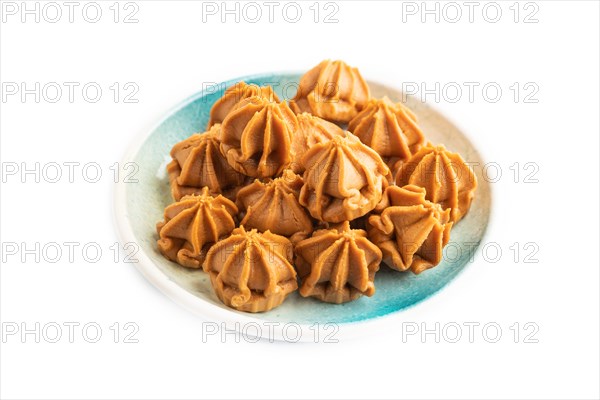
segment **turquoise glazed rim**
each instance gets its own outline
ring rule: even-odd
[[[284,324],[292,322],[306,326],[317,323],[352,324],[371,320],[403,310],[428,298],[452,281],[473,259],[474,253],[483,237],[490,218],[491,196],[490,186],[481,173],[481,168],[475,169],[478,185],[475,198],[468,214],[452,228],[450,243],[444,248],[444,260],[436,267],[417,275],[392,271],[383,264],[375,279],[376,293],[371,297],[362,297],[355,301],[341,305],[327,304],[311,298],[303,298],[293,292],[280,307],[265,313],[247,314],[228,308],[219,301],[213,291],[207,275],[200,270],[187,269],[165,259],[158,251],[156,245],[157,236],[155,224],[163,219],[163,208],[172,202],[165,166],[170,160],[169,152],[173,145],[194,133],[204,131],[208,121],[210,109],[226,88],[239,81],[259,85],[271,85],[282,100],[289,100],[295,93],[301,74],[291,73],[272,73],[245,77],[210,86],[175,107],[159,124],[134,145],[124,162],[134,162],[139,168],[136,182],[118,182],[115,193],[115,217],[122,242],[135,242],[139,247],[137,267],[151,282],[176,301],[200,315],[216,321],[235,322],[266,321]],[[402,101],[414,111],[427,138],[433,143],[443,143],[449,150],[457,152],[468,162],[484,164],[479,154],[465,135],[445,117],[426,104],[385,85],[369,82],[373,98],[387,96],[394,101]]]

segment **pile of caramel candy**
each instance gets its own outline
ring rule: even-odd
[[[240,82],[230,87],[212,107],[206,132],[193,135],[174,146],[171,151],[172,160],[167,167],[173,201],[164,211],[164,221],[157,224],[159,251],[167,258],[187,268],[201,268],[208,274],[217,297],[227,306],[246,312],[267,311],[281,304],[291,292],[299,290],[300,295],[331,303],[342,303],[375,294],[374,278],[382,262],[393,270],[420,273],[439,264],[453,227],[469,210],[476,187],[476,178],[460,155],[427,141],[413,112],[404,105],[386,98],[371,98],[369,88],[359,71],[343,62],[325,60],[302,76],[295,97],[288,102],[280,100],[270,86],[260,87]]]

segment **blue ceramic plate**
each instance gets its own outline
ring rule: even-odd
[[[331,323],[346,327],[395,313],[424,300],[438,291],[455,278],[468,264],[475,248],[473,244],[481,241],[489,220],[491,199],[489,183],[482,177],[480,167],[476,171],[479,185],[470,212],[451,230],[451,242],[445,249],[444,261],[438,266],[419,275],[392,271],[383,265],[376,277],[376,294],[371,297],[363,297],[350,303],[339,305],[326,304],[294,293],[279,307],[266,313],[248,314],[229,309],[218,300],[212,289],[208,276],[200,270],[187,269],[165,259],[157,250],[155,223],[163,219],[163,209],[171,202],[169,185],[165,170],[171,146],[196,132],[203,132],[209,118],[209,112],[213,104],[229,86],[241,80],[258,85],[271,84],[281,99],[289,99],[294,95],[300,74],[266,74],[241,78],[227,82],[195,95],[178,106],[154,129],[135,144],[125,162],[134,162],[139,166],[138,183],[117,183],[115,210],[120,235],[123,241],[137,243],[141,248],[136,256],[138,268],[151,282],[176,301],[210,321],[225,324],[232,329],[241,329],[239,324],[248,323],[263,326],[265,322],[272,322],[277,336],[281,333],[279,328],[291,323],[305,330],[316,323],[321,326]],[[460,153],[466,161],[483,163],[482,159],[466,136],[442,115],[417,99],[380,84],[369,82],[373,97],[389,96],[393,101],[402,101],[414,111],[427,138],[434,143],[444,143],[449,150]]]

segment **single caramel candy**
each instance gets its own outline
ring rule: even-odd
[[[157,229],[159,236],[157,243],[160,251],[167,259],[174,261],[185,267],[192,268],[200,268],[204,260],[209,247],[220,239],[231,233],[235,227],[234,218],[238,211],[237,206],[231,201],[220,195],[212,197],[208,188],[204,187],[198,195],[184,196],[181,200],[166,207],[164,214],[165,221],[157,224]]]
[[[280,305],[290,293],[297,289],[296,273],[292,264],[293,258],[293,246],[287,238],[270,232],[260,233],[255,229],[247,231],[241,226],[234,230],[229,237],[212,246],[203,265],[204,272],[209,273],[212,285],[219,299],[226,305],[241,311],[254,312],[267,311]]]
[[[328,229],[316,230],[311,237],[300,242],[295,246],[296,264],[301,284],[299,292],[304,297],[315,297],[324,302],[339,303],[349,302],[356,299],[362,295],[371,296],[375,293],[374,278],[383,256],[381,250],[367,239],[367,233],[363,230],[351,229],[348,221]]]
[[[223,122],[220,136],[221,142],[221,151],[234,169],[248,176],[259,178],[271,177],[280,173],[291,161],[291,144],[293,136],[298,128],[298,122],[296,117],[285,102],[279,103],[255,96],[241,101],[228,115]]]
[[[298,198],[303,182],[302,178],[289,169],[284,171],[281,177],[263,182],[256,180],[251,184],[238,191],[237,200],[241,210],[245,210],[245,215],[241,222],[246,228],[256,228],[261,232],[270,231],[276,234],[288,237],[293,242],[303,239],[312,233],[313,229],[312,220],[306,210],[299,203]]]
[[[304,185],[301,190],[299,198],[300,204],[306,207],[314,218],[324,221],[337,223],[347,220],[352,220],[366,214],[374,208],[381,199],[383,189],[388,184],[389,169],[376,152],[364,144],[353,134],[346,132],[344,136],[334,136],[330,141],[314,145],[302,158],[301,163],[305,170],[303,177]]]
[[[308,112],[325,119],[343,123],[347,123],[363,109],[370,97],[368,85],[360,74],[357,68],[353,68],[342,61],[325,60],[302,76],[299,87],[294,99],[290,101],[290,107],[298,114],[302,112]]]
[[[459,154],[448,151],[443,145],[435,147],[430,144],[422,148],[407,161],[398,163],[395,181],[398,186],[403,186],[409,184],[423,187],[426,191],[426,199],[441,205],[443,209],[451,209],[450,217],[453,222],[459,221],[469,210],[477,185],[476,177],[472,171]]]
[[[241,101],[250,97],[257,96],[263,97],[270,101],[279,102],[280,100],[274,92],[271,86],[260,86],[253,84],[246,84],[245,82],[241,81],[228,88],[220,99],[215,102],[210,112],[210,118],[207,129],[212,127],[213,125],[222,123],[231,110],[235,108]]]
[[[167,167],[173,197],[176,202],[184,196],[200,192],[203,187],[207,187],[214,194],[222,194],[231,199],[235,199],[235,193],[237,188],[244,184],[246,177],[232,168],[220,152],[220,143],[218,139],[218,134],[220,130],[220,125],[216,124],[209,131],[201,134],[195,134],[184,140],[174,145],[170,153],[173,160]]]
[[[349,122],[348,130],[355,134],[364,143],[372,148],[385,159],[389,157],[406,161],[425,144],[425,139],[423,134],[416,122],[416,117],[413,112],[401,103],[393,103],[385,96],[383,99],[371,99],[363,110]]]
[[[304,170],[300,162],[302,156],[316,144],[329,141],[334,136],[344,136],[345,132],[337,125],[308,113],[301,113],[297,115],[299,127],[293,138],[291,150],[292,154],[292,161],[289,166],[295,173],[303,173]]]
[[[450,220],[450,210],[443,210],[440,205],[426,200],[424,189],[413,185],[401,187],[391,186],[386,189],[384,197],[368,220],[368,230],[369,238],[383,251],[383,260],[393,269],[401,271],[412,270],[416,275],[439,264],[442,259],[442,250],[450,238],[450,231],[453,224]]]

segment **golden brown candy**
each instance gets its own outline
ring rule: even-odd
[[[222,97],[215,102],[210,112],[210,119],[208,125],[209,128],[218,123],[222,123],[225,118],[231,110],[235,108],[241,101],[250,97],[257,96],[263,97],[270,101],[279,102],[279,99],[273,91],[271,86],[260,86],[253,84],[247,84],[243,82],[238,82],[227,89]]]
[[[450,152],[442,145],[435,147],[429,144],[422,148],[407,161],[398,164],[395,180],[398,187],[410,184],[425,188],[427,200],[440,204],[443,209],[451,209],[450,217],[453,222],[459,221],[469,210],[477,184],[476,178],[472,171],[459,154]]]
[[[353,134],[346,132],[345,136],[334,136],[330,141],[314,145],[302,159],[301,164],[305,168],[304,177],[304,185],[301,190],[299,200],[302,205],[307,207],[312,216],[322,221],[338,223],[347,220],[352,220],[366,214],[374,208],[381,199],[383,189],[387,183],[389,172],[388,168],[376,152],[364,144]]]
[[[219,299],[226,305],[241,311],[254,312],[267,311],[281,304],[289,294],[297,289],[296,273],[292,264],[293,256],[292,244],[287,238],[270,232],[260,233],[255,229],[247,231],[242,226],[235,229],[229,237],[212,246],[203,265],[204,271],[210,274],[212,285]]]
[[[306,237],[313,231],[312,220],[307,211],[298,202],[299,193],[303,183],[302,178],[289,170],[285,170],[282,176],[264,183],[258,180],[240,190],[237,196],[239,207],[246,212],[241,224],[248,228],[256,228],[261,232],[270,231],[276,234],[288,237],[293,243]]]
[[[370,215],[368,222],[368,230],[369,238],[383,251],[383,259],[391,268],[401,271],[411,270],[416,274],[438,265],[442,258],[443,247],[447,244],[450,238],[450,231],[453,224],[450,220],[450,210],[442,210],[441,205],[425,200],[425,189],[412,185],[403,187],[391,186],[387,188],[383,199],[374,212],[381,215]]]
[[[374,278],[382,259],[382,254],[379,248],[368,240],[366,232],[362,230],[351,229],[348,221],[328,229],[316,230],[311,237],[298,243],[295,248],[297,270],[301,281],[300,294],[305,297],[312,296],[324,302],[337,303],[342,303],[354,300],[362,295],[371,296],[375,293]]]
[[[197,193],[204,187],[208,187],[212,194],[223,194],[230,199],[235,198],[236,188],[243,184],[246,177],[233,169],[220,152],[218,134],[221,126],[217,124],[207,132],[200,134],[195,134],[184,140],[174,145],[171,151],[172,162],[167,166],[171,187],[172,196],[176,201],[186,195]]]
[[[297,115],[299,127],[293,138],[291,152],[292,150],[292,160],[290,167],[294,172],[299,173],[305,172],[300,163],[301,157],[311,148],[316,144],[329,141],[334,136],[344,136],[345,132],[337,125],[308,113],[301,113]]]
[[[293,136],[298,128],[298,120],[286,103],[272,102],[261,97],[254,96],[242,101],[228,115],[223,122],[221,132],[221,151],[234,169],[248,176],[262,178],[276,176],[291,162],[291,144]]]
[[[348,130],[355,134],[364,143],[372,148],[383,157],[393,157],[402,160],[407,160],[424,145],[425,139],[423,134],[416,122],[416,116],[405,106],[401,103],[393,103],[385,96],[383,99],[371,99],[364,109],[349,122]]]
[[[203,262],[209,247],[220,239],[232,232],[235,227],[234,217],[238,211],[237,206],[231,201],[220,195],[215,197],[211,196],[207,187],[204,187],[198,195],[185,196],[181,200],[166,207],[164,214],[165,221],[157,224],[157,230],[160,238],[157,243],[160,251],[166,258],[189,268],[200,268]]]
[[[302,76],[296,96],[290,102],[290,106],[295,113],[308,112],[325,119],[339,122],[347,123],[363,109],[370,97],[368,85],[360,74],[357,68],[353,68],[342,61],[325,60]]]

